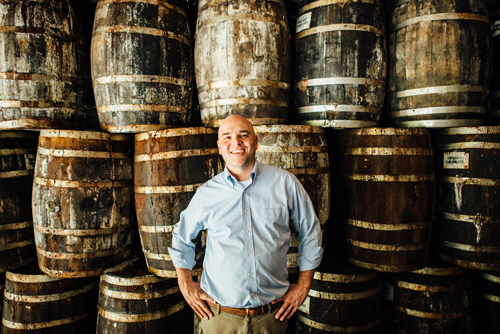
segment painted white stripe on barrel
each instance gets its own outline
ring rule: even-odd
[[[415,223],[407,224],[381,224],[375,223],[356,220],[348,219],[347,224],[354,226],[372,230],[389,231],[395,231],[412,230],[423,229],[432,226],[432,222]]]
[[[299,114],[304,114],[318,112],[350,112],[373,113],[379,113],[381,110],[381,108],[371,107],[367,106],[353,105],[347,105],[333,104],[329,105],[320,105],[300,107],[296,109]]]
[[[467,134],[500,134],[500,126],[483,126],[479,127],[461,127],[446,129],[442,129],[439,131],[440,135],[446,135]]]
[[[304,37],[315,34],[327,32],[348,31],[357,31],[373,33],[381,36],[385,36],[386,34],[385,30],[376,28],[377,27],[370,25],[356,24],[342,23],[337,24],[333,24],[321,26],[317,26],[312,28],[306,29],[295,35],[297,40]]]
[[[0,179],[3,178],[13,178],[18,177],[31,176],[34,174],[34,170],[30,169],[31,170],[21,170],[4,172],[0,172]]]
[[[406,314],[410,316],[421,318],[432,319],[442,319],[440,320],[457,319],[466,316],[468,312],[464,311],[449,313],[426,312],[410,309],[402,307],[403,306],[396,305],[395,308],[397,312],[405,313]]]
[[[441,216],[446,219],[465,222],[476,223],[480,222],[483,223],[498,223],[495,219],[495,221],[490,217],[475,215],[474,216],[470,215],[454,214],[445,212],[441,212]]]
[[[379,293],[382,289],[382,285],[379,286],[371,290],[355,293],[331,293],[310,289],[308,294],[309,296],[321,299],[332,300],[346,301],[351,300],[356,300],[365,299],[373,296]]]
[[[26,228],[34,226],[32,221],[28,221],[26,222],[20,222],[16,223],[4,224],[0,225],[0,231],[11,230],[17,230]]]
[[[163,254],[151,253],[150,251],[143,249],[145,256],[145,257],[149,259],[160,260],[172,261],[172,260],[169,254]]]
[[[209,101],[204,103],[200,103],[200,107],[204,109],[207,108],[226,105],[236,105],[240,104],[253,105],[274,105],[284,107],[288,105],[288,100],[272,99],[268,99],[246,98],[229,98],[227,99],[217,99]]]
[[[145,300],[166,297],[164,296],[169,296],[180,291],[179,286],[174,287],[166,290],[160,291],[147,292],[139,293],[123,292],[111,290],[104,287],[100,287],[100,292],[104,295],[108,296],[112,298],[122,299],[129,300]]]
[[[155,112],[166,112],[185,113],[188,111],[188,107],[172,106],[162,104],[158,105],[142,104],[119,104],[117,105],[108,105],[97,107],[98,113],[119,112],[128,111],[136,112],[140,111]]]
[[[463,274],[463,270],[461,267],[439,268],[424,267],[424,268],[416,270],[413,270],[412,273],[422,274],[423,275],[444,276],[455,275],[459,275]]]
[[[484,113],[485,109],[484,107],[472,106],[449,106],[445,107],[433,107],[421,108],[402,110],[395,112],[390,113],[390,118],[402,117],[406,117],[410,116],[417,117],[423,115],[439,114],[460,113]]]
[[[500,283],[500,276],[495,276],[487,273],[476,271],[475,270],[474,275],[475,275],[492,282],[496,283]]]
[[[116,141],[131,141],[132,137],[130,135],[118,134],[110,134],[103,132],[99,132],[83,131],[61,130],[48,129],[40,130],[40,137],[59,138],[64,138],[84,140],[93,140]]]
[[[184,86],[190,87],[192,82],[178,78],[155,75],[135,75],[117,75],[102,77],[97,78],[92,80],[94,88],[99,85],[103,85],[113,83],[130,82],[134,83],[138,82],[157,83],[171,84],[175,85]]]
[[[153,131],[137,134],[135,136],[135,142],[162,138],[194,136],[208,134],[217,134],[217,130],[209,128],[201,127],[192,127],[188,128],[177,128],[167,129],[160,131]]]
[[[22,274],[18,274],[11,272],[7,272],[6,275],[6,279],[13,282],[24,283],[36,283],[51,282],[60,281],[64,279],[65,278],[53,277],[46,275],[38,275]]]
[[[126,314],[122,314],[104,310],[98,305],[98,311],[99,315],[109,320],[118,322],[133,323],[151,321],[161,319],[169,316],[185,308],[187,304],[184,300],[182,302],[176,305],[165,310],[143,314],[132,314],[128,313]]]
[[[470,119],[448,119],[426,120],[421,120],[402,122],[397,122],[398,126],[403,127],[420,127],[435,128],[452,127],[475,126],[479,126],[483,124],[483,119],[474,119],[468,118]],[[483,109],[486,111],[486,108]]]
[[[23,295],[15,294],[5,291],[5,298],[16,302],[35,303],[43,303],[56,301],[74,297],[87,292],[97,287],[98,282],[94,282],[80,289],[59,293],[48,295]]]
[[[0,251],[2,251],[20,248],[33,244],[34,244],[34,239],[28,239],[30,240],[25,240],[17,242],[5,244],[0,244]]]
[[[56,320],[46,322],[34,323],[26,323],[14,322],[7,320],[4,317],[2,320],[2,324],[6,327],[13,329],[20,330],[35,330],[49,328],[63,325],[76,322],[89,316],[91,313],[85,313],[67,318]]]
[[[311,320],[305,317],[300,314],[297,314],[297,320],[305,324],[306,326],[320,330],[329,332],[344,333],[357,333],[369,330],[378,326],[382,323],[382,317],[370,323],[362,325],[354,326],[338,326],[326,324]]]
[[[113,228],[101,228],[77,229],[61,228],[63,229],[47,228],[35,223],[33,226],[35,231],[45,234],[67,236],[93,236],[108,235],[130,230],[131,229],[129,224],[122,224]]]
[[[34,149],[23,149],[18,148],[14,149],[0,149],[0,156],[20,155],[30,155],[35,153],[37,151],[33,148]]]
[[[100,181],[96,182],[86,181],[69,181],[49,179],[34,177],[34,184],[45,186],[67,188],[78,188],[82,187],[87,188],[122,188],[132,186],[132,180],[122,181]]]
[[[328,152],[328,148],[325,146],[277,146],[279,145],[273,146],[259,145],[258,150],[263,153],[301,153],[308,152],[317,153]]]
[[[439,180],[441,182],[448,183],[452,183],[468,185],[493,186],[499,186],[500,184],[500,179],[487,179],[479,178],[457,177],[440,177]]]
[[[427,247],[428,243],[427,242],[416,244],[399,245],[379,244],[364,242],[348,238],[347,237],[348,242],[352,245],[356,247],[373,250],[382,251],[412,251],[421,249]]]
[[[345,149],[341,151],[341,155],[366,155],[387,156],[414,155],[420,156],[424,155],[428,156],[433,155],[433,150],[430,148],[419,148],[385,147],[359,147],[355,148]]]
[[[139,230],[144,232],[151,233],[172,233],[174,229],[175,225],[159,226],[152,226],[140,225],[139,228]]]
[[[270,23],[274,24],[279,25],[288,29],[288,25],[287,22],[274,16],[269,15],[247,14],[235,14],[231,15],[217,15],[207,20],[203,21],[198,17],[198,31],[208,25],[217,24],[228,21],[254,21]]]
[[[304,12],[312,9],[333,4],[350,4],[354,2],[351,0],[320,0],[309,4],[302,7],[298,10],[297,15],[298,16]],[[360,3],[375,4],[381,6],[379,7],[383,7],[383,4],[378,0],[357,0],[356,3]]]
[[[140,285],[141,286],[145,284],[158,283],[164,281],[164,279],[153,275],[149,275],[137,277],[122,277],[116,276],[112,273],[106,274],[100,276],[101,282],[105,282],[113,285],[122,286],[129,286],[131,287]]]
[[[145,154],[137,155],[133,158],[135,162],[149,161],[159,160],[172,159],[188,157],[203,156],[214,155],[218,155],[218,148],[208,148],[206,149],[194,149],[174,151],[162,152],[151,154]]]
[[[451,292],[457,289],[457,287],[455,286],[436,286],[424,285],[412,283],[397,280],[393,282],[397,286],[401,288],[416,291],[431,292],[438,293]]]
[[[178,193],[195,192],[203,183],[188,185],[178,186],[161,186],[145,187],[141,187],[137,186],[134,188],[134,192],[140,194],[163,194]]]
[[[333,77],[329,78],[311,79],[309,80],[305,79],[301,80],[296,84],[296,88],[300,89],[304,89],[307,87],[314,86],[337,85],[350,84],[354,85],[373,86],[385,86],[385,81],[369,78],[345,77]]]
[[[353,275],[345,274],[333,274],[327,273],[315,272],[313,277],[315,280],[319,280],[329,282],[353,283],[366,282],[378,278],[379,274],[376,272],[371,272],[363,274],[351,274]]]
[[[310,120],[308,121],[301,121],[298,123],[306,125],[322,127],[341,128],[349,128],[370,127],[374,127],[379,125],[378,121],[373,122],[371,121],[365,121],[343,120]]]
[[[365,181],[388,182],[419,182],[432,180],[436,179],[434,174],[418,175],[384,175],[362,174],[352,174],[347,176],[350,179],[356,181]]]
[[[474,85],[476,86],[468,85],[448,85],[446,86],[437,86],[406,90],[393,92],[387,92],[393,98],[400,98],[414,96],[433,94],[439,94],[459,92],[472,92],[489,93],[489,86],[482,86]]]
[[[311,133],[324,134],[324,130],[320,128],[316,127],[307,126],[294,124],[294,125],[275,124],[273,125],[266,125],[254,126],[255,134],[270,133],[279,133],[277,134],[286,133],[290,133],[295,135],[304,133],[305,134]]]
[[[440,13],[436,14],[431,14],[419,16],[409,19],[403,21],[395,25],[390,27],[390,31],[392,32],[417,23],[438,21],[453,20],[466,20],[479,21],[484,22],[490,24],[490,21],[488,17],[483,15],[467,13]]]
[[[500,303],[500,298],[499,296],[483,293],[479,293],[478,296],[479,298],[493,302],[498,303]]]
[[[77,150],[71,150],[47,149],[42,147],[38,147],[37,154],[48,156],[64,157],[85,158],[108,159],[130,159],[131,155],[120,152],[91,151]]]
[[[136,26],[116,25],[111,26],[103,26],[98,28],[94,30],[93,35],[95,39],[96,35],[107,33],[129,33],[146,35],[166,37],[170,39],[177,40],[191,47],[191,41],[187,38],[181,35],[172,32],[159,29],[144,27]]]
[[[436,147],[437,149],[444,150],[471,149],[500,149],[500,143],[486,142],[461,142],[457,143],[445,144],[437,145]]]
[[[441,243],[445,246],[451,248],[469,252],[486,253],[500,253],[500,246],[480,246],[457,243],[445,240],[441,240]]]
[[[127,242],[126,247],[117,247],[112,249],[106,250],[89,252],[79,253],[72,253],[52,252],[46,251],[38,247],[37,248],[37,253],[42,256],[46,258],[57,259],[71,259],[69,260],[78,259],[84,259],[105,257],[123,253],[125,251],[130,251],[128,246],[132,243]]]
[[[159,2],[158,0],[100,0],[99,3],[100,6],[116,3],[122,3],[131,2],[135,4],[136,3],[142,3],[154,5],[175,11],[186,17],[187,17],[187,15],[183,10],[176,6],[174,6],[164,1]]]
[[[231,87],[235,86],[270,87],[287,90],[290,89],[290,84],[276,80],[247,79],[240,79],[238,80],[214,81],[209,83],[205,85],[198,87],[198,93],[204,92],[208,90]]]
[[[176,269],[170,270],[162,270],[148,266],[148,270],[154,274],[161,277],[168,278],[177,278],[177,274],[175,270]],[[193,269],[192,272],[192,276],[201,276],[202,272],[203,272],[203,268],[199,268],[197,269]]]

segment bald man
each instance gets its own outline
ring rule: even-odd
[[[180,220],[174,227],[172,246],[168,249],[176,270],[180,289],[186,301],[201,319],[200,325],[205,334],[240,333],[286,333],[287,321],[304,301],[310,288],[315,269],[319,264],[323,255],[320,225],[309,197],[301,184],[293,174],[275,167],[259,163],[255,156],[258,145],[258,139],[250,122],[241,116],[229,116],[221,123],[218,133],[218,150],[225,162],[225,170],[198,188],[188,207],[181,213]],[[297,284],[289,284],[286,258],[290,242],[290,221],[299,234],[299,264],[300,272]],[[207,229],[207,242],[201,284],[192,280],[191,271],[195,263],[195,246],[192,241],[203,229]]]

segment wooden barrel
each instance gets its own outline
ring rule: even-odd
[[[163,277],[176,277],[175,268],[167,251],[167,247],[171,247],[173,227],[179,220],[181,212],[186,209],[197,188],[223,170],[219,157],[217,146],[217,130],[199,127],[197,128],[185,128],[171,129],[141,133],[135,136],[134,171],[135,199],[139,230],[143,250],[149,270],[156,275]],[[195,268],[195,273],[201,273],[203,262],[204,249],[206,237],[200,236],[196,239],[197,251],[197,264]]]
[[[143,259],[129,265],[122,270],[105,274],[100,276],[97,327],[97,333],[117,334],[126,333],[158,333],[165,332],[178,334],[193,333],[193,312],[182,296],[175,278],[160,278],[150,274]]]
[[[324,131],[319,127],[304,125],[265,125],[253,127],[259,141],[256,157],[259,162],[284,169],[295,175],[302,184],[310,197],[324,232],[330,211],[330,180],[328,150]],[[294,272],[298,270],[298,248],[300,244],[297,233],[290,223],[291,232],[291,243],[287,258],[289,272]]]
[[[500,125],[500,64],[497,62],[495,62],[493,68],[493,72],[489,98],[488,123],[490,125]],[[500,9],[498,15],[496,22],[494,20],[493,29],[493,53],[494,59],[500,59]]]
[[[429,263],[427,267],[412,272],[395,274],[389,280],[387,286],[388,291],[386,295],[391,300],[391,307],[388,325],[388,333],[409,334],[418,334],[422,333],[433,334],[473,334],[472,309],[472,294],[468,275],[459,267],[451,267],[445,264]]]
[[[199,2],[197,29],[195,44],[195,73],[202,119],[204,126],[217,127],[229,115],[241,115],[255,125],[281,124],[286,122],[288,118],[289,93],[291,80],[291,55],[290,36],[285,2],[281,0],[268,1],[260,0],[251,1],[241,0],[216,1],[203,0]]]
[[[472,269],[500,271],[500,206],[500,177],[498,173],[500,169],[500,126],[492,127],[465,127],[439,130],[435,135],[436,157],[436,172],[438,176],[437,216],[436,233],[439,244],[438,248],[439,256],[446,261],[461,266]]]
[[[339,261],[332,263],[325,257],[321,265],[315,272],[310,290],[306,299],[296,313],[296,333],[348,333],[383,334],[383,318],[384,292],[379,273],[350,265]]]
[[[83,128],[86,121],[86,114],[80,108],[86,89],[80,77],[80,67],[84,61],[77,27],[78,25],[70,0],[43,0],[37,1],[22,0],[18,1],[0,1],[0,47],[2,51],[0,55],[0,130],[13,129],[66,128],[72,129]]]
[[[500,333],[500,272],[492,272],[472,271],[471,274],[472,279],[471,284],[472,288],[474,311],[474,323],[475,333],[488,334],[495,334]]]
[[[156,1],[116,1],[100,0],[97,5],[95,15],[91,51],[91,67],[95,98],[102,130],[110,132],[142,132],[189,125],[191,117],[192,87],[193,79],[192,43],[188,25],[185,1],[178,0]]]
[[[96,307],[98,295],[98,283],[96,279],[88,278],[69,279],[50,277],[41,273],[37,267],[27,267],[6,273],[2,330],[2,334],[39,333],[64,334],[71,333],[78,334],[95,333],[96,323]]]
[[[488,95],[492,64],[492,49],[491,26],[487,14],[486,0],[447,0],[422,2],[418,0],[391,0],[392,6],[390,23],[387,109],[391,123],[401,127],[429,127],[433,128],[482,125],[484,119]]]
[[[41,130],[37,153],[33,191],[33,216],[36,245],[40,269],[49,276],[64,277],[80,277],[100,275],[104,270],[120,264],[129,257],[132,241],[132,234],[136,227],[133,200],[133,179],[132,166],[133,135],[114,135],[98,132],[83,131]]]
[[[3,286],[3,275],[6,271],[16,269],[36,261],[36,254],[33,230],[33,223],[31,205],[31,196],[38,136],[37,132],[19,131],[0,131],[0,281]]]
[[[339,152],[338,158],[340,183],[342,198],[340,215],[345,224],[346,238],[346,255],[351,263],[363,267],[380,271],[391,272],[408,271],[424,267],[427,259],[434,211],[435,185],[434,161],[429,130],[425,129],[369,128],[343,130],[340,135]]]
[[[300,2],[296,29],[295,94],[298,115],[297,120],[303,124],[340,128],[367,127],[378,126],[384,101],[387,71],[387,52],[385,10],[380,0],[353,1],[349,0],[332,1],[322,0],[306,0]]]

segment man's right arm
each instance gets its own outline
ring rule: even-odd
[[[201,289],[200,284],[192,280],[192,274],[191,270],[179,267],[175,267],[177,274],[179,287],[181,292],[183,296],[186,301],[199,317],[207,319],[211,318],[213,314],[209,307],[207,306],[206,301],[216,304],[216,302]]]

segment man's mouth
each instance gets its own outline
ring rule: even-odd
[[[243,150],[239,149],[241,150],[234,150],[230,152],[232,153],[242,153],[245,151]]]

